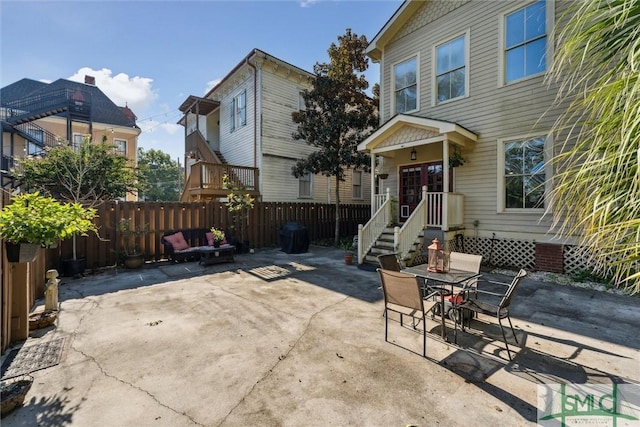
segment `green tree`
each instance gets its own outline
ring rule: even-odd
[[[23,189],[49,195],[57,199],[81,204],[86,207],[95,207],[104,201],[124,198],[126,194],[135,192],[143,182],[143,178],[139,174],[137,168],[126,158],[115,152],[114,145],[105,142],[97,143],[92,143],[88,137],[77,148],[67,145],[60,146],[50,149],[43,158],[34,157],[20,160],[15,171]],[[75,234],[73,240],[73,259],[77,259]]]
[[[139,193],[140,200],[153,201],[179,201],[184,185],[184,170],[177,161],[172,160],[170,155],[160,150],[151,149],[146,151],[142,148],[138,148],[138,167],[147,184]]]
[[[572,4],[568,12],[555,28],[555,36],[558,46],[548,80],[559,82],[558,102],[570,98],[570,106],[554,126],[554,134],[563,144],[563,151],[554,158],[554,165],[559,172],[554,176],[553,217],[560,234],[566,236],[579,236],[581,245],[595,262],[597,273],[613,275],[615,283],[634,293],[640,293],[640,174],[638,166],[640,154],[640,4],[637,0],[585,0]]]
[[[378,125],[377,103],[364,92],[370,87],[363,73],[368,67],[368,60],[364,52],[368,44],[365,36],[358,36],[347,29],[344,35],[338,37],[339,44],[332,43],[328,51],[330,63],[316,63],[312,88],[304,91],[302,95],[305,102],[305,109],[292,113],[293,121],[299,125],[293,136],[318,149],[306,158],[299,160],[292,169],[292,174],[298,178],[308,173],[319,174],[335,178],[335,245],[339,244],[340,206],[340,182],[344,181],[346,170],[353,168],[361,168],[368,172],[370,165],[370,160],[368,154],[356,151],[357,144],[366,138]]]

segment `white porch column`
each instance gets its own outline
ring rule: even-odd
[[[375,201],[376,199],[375,194],[377,174],[376,173],[376,156],[374,153],[370,153],[371,168],[371,172],[370,176],[371,184],[370,188],[371,212],[370,214],[372,217],[376,209],[375,205]]]
[[[449,143],[447,138],[445,137],[443,144],[443,192],[448,194],[449,190]]]
[[[448,219],[448,208],[449,184],[449,143],[447,138],[445,137],[443,144],[443,187],[442,214],[442,222],[441,229],[445,231],[449,230]]]

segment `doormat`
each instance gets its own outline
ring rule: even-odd
[[[54,366],[59,363],[64,345],[65,338],[61,337],[50,341],[11,350],[3,362],[1,368],[1,379],[4,380]]]

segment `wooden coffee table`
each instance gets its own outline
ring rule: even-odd
[[[208,246],[199,248],[198,251],[200,254],[200,264],[205,266],[219,263],[228,262],[235,262],[234,255],[235,249],[235,245],[226,244],[219,247]]]

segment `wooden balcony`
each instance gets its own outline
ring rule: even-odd
[[[259,180],[259,169],[257,168],[214,163],[200,161],[191,166],[191,170],[181,200],[184,201],[195,201],[210,200],[222,197],[226,197],[231,191],[223,188],[223,176],[227,175],[235,186],[245,188],[244,192],[256,197],[260,195],[258,186]]]

